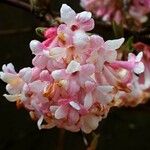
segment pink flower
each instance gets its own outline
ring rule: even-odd
[[[86,11],[76,14],[74,10],[72,8],[65,4],[63,4],[60,11],[61,13],[61,20],[68,26],[69,26],[72,31],[74,31],[80,29],[85,31],[89,31],[93,29],[94,27],[94,20],[90,17],[92,17],[92,14],[90,12],[86,12]]]
[[[37,120],[37,124],[39,129],[47,128],[48,129],[55,126],[69,130],[73,132],[76,132],[81,130],[86,133],[89,133],[97,128],[101,120],[106,117],[111,107],[125,105],[131,105],[131,101],[137,103],[135,104],[142,103],[149,95],[144,96],[143,87],[138,81],[138,77],[134,74],[141,74],[144,70],[143,62],[145,64],[142,57],[143,53],[141,52],[136,56],[131,53],[128,60],[118,60],[118,53],[117,51],[124,42],[124,38],[104,41],[104,39],[98,35],[89,34],[84,31],[89,31],[93,29],[94,25],[94,21],[91,17],[91,13],[86,11],[76,14],[74,10],[64,3],[61,8],[61,19],[63,23],[56,28],[55,27],[49,28],[45,31],[44,35],[46,39],[44,42],[34,40],[30,42],[30,49],[35,56],[32,61],[33,65],[33,68],[27,67],[22,69],[17,73],[14,69],[13,64],[3,65],[2,70],[0,73],[0,78],[7,83],[6,89],[8,93],[3,95],[11,102],[16,102],[18,107],[21,105],[28,110],[32,119]],[[136,94],[139,92],[140,99],[136,102]],[[130,97],[130,101],[127,101],[127,97]]]
[[[109,0],[104,0],[106,1],[100,0],[81,0],[81,6],[86,10],[93,12],[97,18],[99,17],[104,21],[108,23],[114,21],[118,24],[123,24],[125,28],[132,25],[127,23],[129,23],[129,20],[132,21],[133,25],[134,25],[133,28],[137,28],[138,29],[141,25],[143,23],[147,21],[148,19],[147,15],[150,13],[150,4],[149,0],[131,0],[130,2],[126,1],[122,1],[114,0],[113,1]]]
[[[140,74],[140,83],[143,84],[143,88],[145,89],[149,89],[150,87],[150,81],[149,77],[150,73],[150,66],[149,68],[150,60],[150,46],[146,44],[139,42],[134,44],[134,48],[136,48],[136,50],[141,51],[142,51],[143,55],[142,61],[145,67],[145,70],[141,76]]]
[[[124,62],[126,61],[116,61],[110,64],[112,65],[116,68],[121,67],[128,70],[132,70],[135,72],[133,73],[139,74],[144,72],[144,65],[141,60],[142,60],[143,54],[141,51],[136,57],[134,54],[130,53],[129,52],[128,61]]]
[[[46,40],[42,42],[46,47],[50,46],[50,45],[55,38],[56,38],[57,34],[57,27],[51,27],[47,29],[44,31],[44,36],[46,39]]]

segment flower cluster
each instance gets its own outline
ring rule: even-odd
[[[148,0],[112,0],[114,1],[108,0],[81,0],[81,6],[85,9],[92,12],[97,16],[95,17],[101,17],[103,21],[105,21],[109,22],[114,21],[119,24],[121,23],[126,27],[129,25],[133,25],[138,27],[141,26],[142,23],[146,22],[148,18],[146,14],[150,13],[150,1]]]
[[[144,70],[144,66],[142,60],[143,52],[139,52],[137,56],[129,52],[128,60],[119,60],[117,51],[124,42],[124,38],[104,41],[104,39],[98,35],[86,33],[94,28],[94,20],[90,17],[92,16],[90,12],[84,11],[80,13],[77,13],[67,5],[63,4],[60,11],[62,24],[57,27],[53,27],[46,29],[44,33],[45,41],[41,42],[36,40],[30,41],[30,47],[32,52],[35,56],[32,62],[34,67],[30,68],[31,67],[23,68],[17,73],[11,63],[2,67],[3,72],[0,72],[0,78],[7,83],[6,89],[9,94],[3,94],[10,102],[16,102],[18,107],[23,106],[28,110],[32,119],[38,120],[37,122],[39,129],[46,128],[51,128],[55,126],[75,132],[81,130],[86,133],[90,133],[91,131],[96,129],[102,118],[106,117],[111,107],[125,105],[130,105],[131,101],[128,101],[129,96],[136,102],[136,98],[134,98],[139,89],[136,89],[136,82],[139,78],[136,74],[140,75]]]

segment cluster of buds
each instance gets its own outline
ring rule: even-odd
[[[85,9],[94,13],[96,17],[101,17],[102,20],[108,22],[108,23],[114,21],[118,24],[123,24],[125,28],[126,27],[131,26],[139,28],[143,22],[144,24],[148,19],[147,14],[150,13],[150,1],[148,0],[112,0],[114,1],[108,0],[81,0],[81,6]]]
[[[94,21],[90,12],[84,11],[80,13],[77,13],[67,5],[63,4],[60,11],[62,24],[57,27],[51,27],[45,30],[44,35],[46,39],[42,42],[36,40],[30,41],[30,49],[35,56],[32,61],[33,65],[33,68],[28,67],[22,69],[17,73],[11,63],[2,67],[3,72],[0,72],[0,78],[7,83],[6,89],[9,94],[3,94],[9,102],[16,102],[17,106],[22,106],[28,110],[31,117],[36,120],[39,129],[45,128],[49,129],[55,126],[74,132],[81,130],[86,133],[89,133],[97,128],[100,121],[106,117],[111,107],[119,107],[123,105],[132,106],[132,104],[136,105],[143,102],[148,95],[145,90],[150,86],[147,76],[148,72],[144,72],[145,57],[143,58],[143,52],[139,52],[136,57],[133,53],[129,53],[128,60],[123,60],[119,59],[117,50],[124,43],[124,38],[104,41],[104,39],[98,35],[86,33],[94,28]],[[149,66],[147,66],[148,70],[149,71]],[[143,82],[139,82],[143,79]]]

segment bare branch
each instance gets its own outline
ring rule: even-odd
[[[23,9],[27,11],[32,11],[31,8],[30,4],[27,3],[19,0],[2,0],[1,2],[5,3],[9,5],[17,7]]]

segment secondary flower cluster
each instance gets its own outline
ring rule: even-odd
[[[142,23],[146,22],[148,18],[146,14],[150,13],[150,1],[148,0],[109,0],[81,0],[81,6],[85,9],[92,12],[97,16],[95,17],[101,17],[103,21],[111,22],[114,21],[119,24],[122,23],[126,28],[129,24],[130,28],[133,25],[139,27],[140,27]]]
[[[91,31],[94,27],[94,21],[91,17],[91,13],[86,11],[76,14],[74,10],[67,5],[63,4],[60,11],[62,24],[57,27],[48,28],[44,33],[46,40],[42,42],[35,40],[31,41],[30,46],[32,52],[35,56],[32,62],[34,67],[32,68],[28,67],[22,69],[17,73],[11,63],[2,67],[3,72],[0,72],[0,78],[7,83],[6,89],[9,94],[3,94],[10,102],[16,102],[18,107],[23,106],[29,111],[31,118],[38,120],[37,122],[39,129],[46,128],[51,128],[55,126],[75,132],[81,130],[86,133],[89,133],[97,128],[102,118],[106,117],[111,107],[116,106],[128,105],[129,106],[133,104],[135,105],[144,101],[143,87],[139,86],[139,83],[137,74],[141,74],[144,70],[144,66],[142,60],[143,52],[141,52],[136,56],[130,52],[129,55],[128,60],[119,60],[117,51],[124,42],[124,38],[112,40],[104,41],[104,39],[98,35],[93,34],[89,34],[85,31]],[[148,84],[146,88],[149,87],[147,76],[145,74],[145,84]],[[138,102],[137,98],[139,94],[142,98]]]

